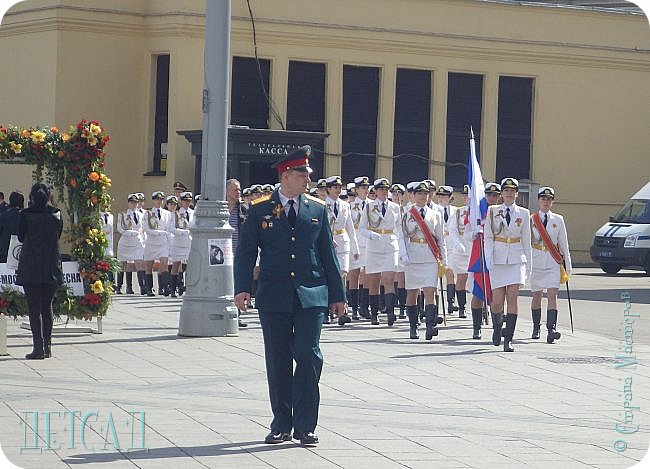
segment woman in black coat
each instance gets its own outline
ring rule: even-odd
[[[51,337],[53,320],[51,302],[56,289],[62,282],[62,275],[59,244],[63,224],[60,210],[50,205],[51,189],[43,183],[36,183],[32,188],[29,196],[30,206],[21,212],[18,237],[23,244],[19,260],[16,283],[23,286],[28,305],[30,326],[33,339],[33,351],[26,355],[26,359],[42,359],[51,357]]]
[[[20,212],[24,207],[24,194],[15,191],[10,194],[8,209],[1,213],[0,214],[0,263],[7,263],[8,252],[10,241],[12,235],[18,235]]]

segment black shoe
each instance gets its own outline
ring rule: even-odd
[[[429,326],[426,327],[425,339],[429,341],[432,340],[433,337],[438,335],[438,328]]]
[[[114,292],[116,294],[120,295],[122,294],[121,287],[115,287]]]
[[[239,328],[245,328],[249,325],[241,320],[239,320],[238,324]]]
[[[533,324],[533,329],[531,337],[533,339],[539,339],[540,337],[540,324]]]
[[[308,445],[313,446],[317,445],[319,441],[317,435],[312,432],[302,432],[294,431],[293,438],[300,441],[300,445]]]
[[[326,313],[324,317],[323,324],[331,324],[331,320],[330,315],[329,313]]]
[[[338,324],[341,326],[345,325],[346,323],[350,323],[351,321],[350,317],[346,315],[344,315],[338,318]]]
[[[378,317],[378,313],[374,312],[372,313],[371,314],[371,325],[379,325],[380,323]]]
[[[549,330],[547,336],[547,344],[551,344],[555,343],[555,340],[559,340],[562,334],[554,330]]]
[[[396,321],[396,317],[394,313],[395,312],[387,312],[387,325],[389,326],[393,326],[393,325]]]
[[[38,360],[46,358],[44,352],[42,351],[37,351],[35,350],[25,356],[26,359],[31,360],[38,359]]]
[[[460,309],[459,310],[459,316],[457,317],[462,318],[467,318],[466,313],[464,308]]]
[[[288,432],[276,432],[278,433],[272,431],[265,437],[264,442],[267,444],[277,444],[291,440],[291,434]]]
[[[127,289],[125,292],[126,294],[130,294],[133,295],[134,293],[135,292],[131,289]]]

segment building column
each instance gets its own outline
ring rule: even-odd
[[[342,157],[337,155],[342,154],[342,131],[343,67],[341,63],[337,61],[335,62],[328,62],[326,66],[326,100],[325,123],[325,132],[331,134],[325,140],[325,152],[329,154],[324,158],[324,174],[318,177],[325,177],[329,175],[341,174],[342,162]]]
[[[274,57],[271,66],[270,89],[268,91],[272,105],[282,120],[284,126],[286,126],[287,104],[288,68],[288,57]],[[275,130],[282,130],[282,126],[274,116],[270,108],[269,111],[269,128]]]
[[[484,178],[488,181],[500,182],[495,180],[496,174],[496,160],[497,140],[498,118],[498,101],[499,79],[498,74],[491,72],[485,75],[483,93],[484,97],[483,102],[484,102],[481,134],[479,154],[481,171]]]
[[[430,160],[428,177],[434,180],[437,185],[443,185],[445,176],[446,148],[446,123],[448,84],[447,76],[449,72],[445,69],[438,69],[433,72],[432,89],[430,144]]]
[[[378,157],[376,163],[376,177],[386,177],[390,180],[392,176],[393,159],[394,124],[395,102],[396,78],[396,68],[395,64],[387,64],[383,67],[380,82],[380,96],[379,103],[377,151],[377,155],[384,155],[384,157]]]

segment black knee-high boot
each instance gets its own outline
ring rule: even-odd
[[[471,308],[472,319],[473,325],[473,339],[481,339],[481,329],[483,317],[482,314],[482,308]]]
[[[167,278],[168,272],[166,271],[160,271],[157,273],[158,289],[158,294],[161,295],[168,296]]]
[[[371,325],[379,325],[378,315],[379,309],[379,295],[369,295],[369,303],[371,310],[370,314],[371,320]]]
[[[379,311],[384,312],[385,310],[385,287],[382,285],[380,285],[380,292],[378,298],[379,304],[378,302],[379,307]]]
[[[150,297],[156,296],[153,290],[153,274],[145,274],[145,287],[146,295]]]
[[[531,338],[534,339],[538,339],[540,338],[541,316],[541,308],[537,309],[531,309],[532,316],[533,328]]]
[[[406,306],[406,313],[408,317],[409,321],[410,331],[410,339],[417,339],[419,338],[417,330],[419,322],[418,317],[418,310],[417,305]]]
[[[557,317],[558,311],[554,309],[548,309],[547,312],[547,328],[548,332],[547,337],[547,343],[550,344],[554,343],[554,341],[560,339],[561,334],[555,330],[556,328]]]
[[[420,322],[421,322],[425,319],[424,294],[421,290],[418,294],[417,300],[417,304],[419,313]]]
[[[504,316],[502,312],[497,313],[491,313],[492,319],[493,333],[492,337],[492,341],[494,346],[499,346],[501,343],[502,332],[502,328],[504,320]]]
[[[458,310],[458,307],[455,306],[455,295],[456,291],[455,284],[448,284],[447,283],[446,288],[448,307],[448,314],[453,316],[453,312]]]
[[[397,298],[400,310],[399,316],[400,320],[406,317],[405,313],[406,305],[406,295],[407,293],[405,288],[397,288],[396,293],[397,291]]]
[[[117,275],[117,284],[115,288],[115,293],[118,294],[122,294],[122,287],[124,280],[124,273],[123,271],[119,271]]]
[[[460,290],[456,290],[456,297],[458,302],[458,306],[459,318],[466,318],[466,290],[462,289]]]
[[[438,334],[437,324],[439,323],[438,312],[438,305],[425,305],[425,321],[426,329],[425,340],[432,340],[433,336],[437,336]]]
[[[33,348],[32,352],[25,355],[26,359],[45,359],[43,338],[41,317],[40,313],[29,312],[29,320],[32,337],[33,344]]]
[[[170,274],[170,293],[171,297],[176,298],[177,296],[176,292],[178,283],[178,274]]]
[[[181,297],[186,290],[186,288],[184,280],[184,269],[181,268],[178,272],[178,281],[177,285],[178,295]],[[255,292],[251,292],[251,296],[253,296]]]
[[[359,306],[359,289],[349,289],[349,303],[352,310],[352,320],[359,320],[359,314],[358,316]]]
[[[385,296],[386,311],[387,317],[387,322],[388,326],[392,326],[396,321],[396,317],[394,311],[396,299],[395,293],[386,293]]]
[[[133,272],[125,272],[126,286],[126,294],[134,294],[133,287]]]
[[[147,295],[148,291],[147,290],[147,285],[145,279],[146,275],[146,271],[139,271],[141,270],[137,271],[137,277],[141,295]]]
[[[508,313],[506,316],[506,326],[504,336],[504,352],[514,352],[514,348],[511,347],[511,343],[513,339],[514,332],[517,319],[517,314]]]
[[[369,288],[364,288],[363,284],[359,284],[359,315],[365,319],[372,319],[369,311]]]

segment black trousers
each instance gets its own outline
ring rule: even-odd
[[[44,339],[48,341],[51,339],[53,321],[52,310],[52,300],[57,287],[53,284],[51,285],[25,285],[24,290],[29,312],[29,320],[32,333],[34,349],[42,349]]]

